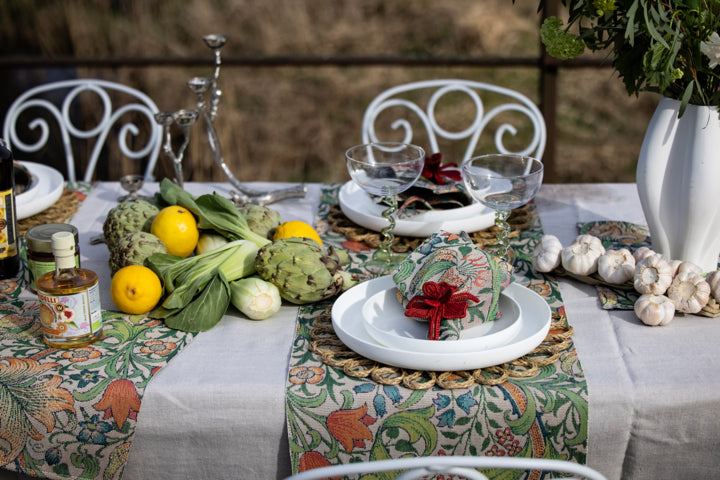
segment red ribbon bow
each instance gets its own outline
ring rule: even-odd
[[[478,297],[466,292],[456,293],[459,287],[443,282],[438,283],[429,281],[422,285],[423,295],[417,295],[411,299],[406,308],[405,315],[409,317],[428,319],[430,324],[428,338],[432,340],[439,340],[440,323],[444,319],[457,319],[464,318],[466,314],[469,300],[479,302]]]
[[[428,157],[425,158],[422,174],[423,177],[439,185],[445,185],[446,178],[455,181],[459,181],[463,178],[457,168],[457,164],[453,163],[449,163],[445,165],[441,165],[442,159],[441,153],[435,153]]]

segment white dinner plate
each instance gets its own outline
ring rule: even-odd
[[[395,287],[391,276],[384,276],[364,282],[343,293],[335,302],[332,309],[332,322],[336,335],[345,345],[357,353],[378,362],[402,368],[432,371],[458,371],[481,368],[497,365],[516,359],[530,352],[540,344],[546,336],[551,324],[551,311],[546,301],[534,291],[513,282],[503,292],[520,306],[520,328],[516,335],[497,346],[472,352],[435,353],[411,350],[385,346],[374,340],[367,332],[363,318],[363,308],[368,298],[381,292]]]
[[[503,344],[515,336],[521,328],[521,309],[515,299],[502,293],[499,300],[499,311],[503,314],[496,320],[461,330],[459,340],[433,341],[427,339],[429,323],[405,316],[403,306],[397,298],[395,284],[389,288],[374,294],[363,305],[363,320],[367,331],[372,338],[379,343],[389,347],[395,347],[407,350],[437,353],[474,352]]]
[[[31,162],[19,161],[20,164],[27,168],[34,179],[29,189],[22,193],[16,196],[16,202],[17,216],[18,220],[32,216],[43,211],[51,206],[59,199],[62,194],[64,186],[64,180],[62,174],[54,168],[42,164]]]
[[[406,218],[396,219],[396,226],[392,233],[398,235],[420,237],[425,237],[442,230],[457,234],[463,231],[473,232],[485,229],[493,225],[495,220],[494,211],[476,202],[468,206],[459,208],[429,211]],[[387,225],[387,221],[381,216],[384,206],[374,202],[371,196],[350,180],[342,186],[339,192],[338,199],[342,211],[352,222],[374,231],[379,231]]]

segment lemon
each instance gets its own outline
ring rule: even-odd
[[[169,206],[161,210],[156,216],[151,225],[150,233],[160,238],[170,254],[186,257],[190,256],[195,249],[199,238],[199,233],[196,220],[190,211],[180,206]]]
[[[316,230],[310,225],[304,222],[297,220],[292,220],[280,224],[276,229],[273,238],[273,240],[295,237],[304,237],[313,239],[322,245],[322,241]]]
[[[110,287],[111,297],[114,304],[123,312],[129,314],[143,314],[147,313],[155,307],[159,301],[162,295],[162,285],[157,275],[150,269],[144,266],[136,265],[131,265],[121,268],[112,278]]]

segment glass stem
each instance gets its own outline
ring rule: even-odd
[[[397,210],[398,206],[397,201],[397,197],[394,195],[385,195],[382,200],[390,206],[382,212],[382,217],[388,220],[388,225],[381,230],[383,237],[383,241],[379,244],[379,249],[387,259],[391,256],[391,248],[395,238],[393,232],[396,225],[394,214]]]
[[[500,230],[497,235],[498,249],[498,253],[501,259],[508,261],[509,243],[510,224],[507,221],[510,214],[510,210],[496,210],[495,217],[495,225],[500,228]]]

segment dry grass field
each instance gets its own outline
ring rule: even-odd
[[[184,83],[191,77],[211,75],[211,54],[200,38],[207,33],[224,33],[229,37],[223,55],[314,55],[535,56],[539,53],[537,1],[521,0],[514,6],[511,0],[408,0],[404,1],[360,0],[68,0],[49,2],[42,0],[6,0],[0,4],[0,56],[17,55],[103,57],[208,56],[207,68],[152,67],[80,69],[76,76],[105,78],[133,85],[148,93],[163,111],[193,107],[194,99]],[[240,180],[315,181],[346,181],[343,153],[347,147],[360,142],[360,125],[364,109],[377,93],[393,85],[412,80],[454,77],[486,81],[514,88],[538,101],[538,73],[531,68],[337,67],[258,67],[226,66],[221,71],[222,102],[217,124],[226,159]],[[559,81],[557,169],[558,182],[625,182],[634,180],[635,161],[649,117],[657,100],[653,95],[630,98],[610,68],[561,70]],[[199,125],[193,131],[187,171],[190,180],[223,180],[222,174],[213,165]],[[42,71],[5,72],[11,77],[25,79],[24,88],[42,80]],[[4,108],[24,87],[16,83],[4,89],[0,108]],[[171,171],[165,157],[160,158],[161,168]]]

